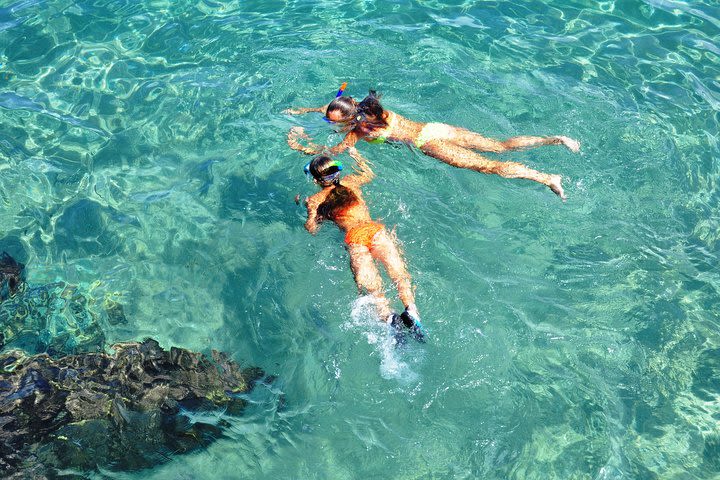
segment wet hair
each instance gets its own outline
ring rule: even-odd
[[[321,155],[316,157],[310,162],[308,170],[315,180],[322,181],[324,177],[331,175],[342,170],[338,166],[336,160],[324,155]]]
[[[323,218],[334,220],[338,214],[346,208],[354,204],[359,203],[359,199],[355,193],[349,188],[338,183],[327,196],[323,202],[319,205],[317,210],[319,215]]]
[[[328,117],[329,113],[335,111],[339,111],[342,115],[343,120],[347,119],[348,121],[353,119],[356,115],[357,111],[357,104],[355,100],[351,97],[340,96],[331,102],[326,109],[325,116]]]
[[[368,124],[372,127],[384,127],[388,125],[383,116],[384,110],[379,101],[381,96],[374,90],[370,90],[368,95],[357,105],[357,113],[356,122],[364,122]]]

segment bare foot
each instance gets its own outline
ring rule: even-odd
[[[563,188],[561,183],[562,179],[560,175],[549,175],[549,180],[546,185],[556,194],[564,201],[568,198],[565,196]]]
[[[577,140],[564,136],[555,136],[554,138],[561,144],[567,148],[574,153],[578,153],[580,149],[580,144]]]

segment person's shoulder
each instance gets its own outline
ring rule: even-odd
[[[358,195],[361,195],[361,188],[360,188],[363,183],[359,174],[353,173],[353,174],[345,176],[342,181],[342,185],[350,189]]]
[[[321,202],[327,195],[327,191],[324,189],[313,194],[307,198],[308,206],[312,206],[317,204]]]

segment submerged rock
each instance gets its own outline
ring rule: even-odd
[[[30,353],[47,353],[52,356],[58,356],[80,352],[101,351],[105,343],[105,336],[100,325],[99,314],[88,307],[88,296],[76,286],[63,282],[56,282],[49,284],[31,287],[24,285],[20,291],[0,304],[0,346],[6,349],[18,348]]]
[[[152,338],[140,343],[121,343],[113,346],[114,354],[90,353],[53,358],[46,354],[26,356],[16,351],[0,355],[0,475],[4,478],[29,478],[57,477],[59,470],[79,472],[98,469],[129,470],[149,467],[167,461],[172,454],[187,452],[205,445],[222,436],[226,420],[202,422],[202,415],[190,419],[185,413],[223,408],[228,415],[240,414],[247,403],[239,395],[249,392],[264,373],[258,368],[244,369],[221,353],[213,352],[211,357],[179,348],[163,349]]]
[[[0,302],[15,294],[23,282],[23,278],[24,264],[18,262],[8,254],[5,252],[0,253]]]
[[[105,335],[100,325],[119,325],[127,322],[122,305],[109,298],[97,303],[82,288],[63,282],[32,286],[24,281],[24,265],[3,252],[0,258],[0,478],[84,478],[87,471],[143,469],[163,463],[176,454],[191,451],[222,437],[231,417],[243,412],[246,402],[243,397],[265,373],[256,368],[243,369],[223,354],[213,351],[211,357],[180,348],[162,349],[155,340],[147,339],[140,343],[120,343],[110,347],[111,354],[105,352]]]

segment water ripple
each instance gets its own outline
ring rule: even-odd
[[[123,300],[129,324],[109,329],[107,337],[122,340],[148,335],[192,349],[219,348],[278,374],[285,411],[259,411],[210,449],[127,478],[205,477],[210,470],[231,479],[240,469],[267,478],[439,477],[458,478],[709,478],[717,475],[717,374],[720,231],[720,84],[719,11],[714,2],[662,0],[604,1],[451,2],[442,0],[362,1],[87,1],[7,2],[0,10],[0,206],[5,244],[24,251],[35,282],[94,283],[98,294]],[[284,108],[325,104],[344,80],[355,98],[377,87],[387,108],[421,121],[447,121],[499,139],[517,135],[568,135],[582,140],[580,156],[555,146],[494,156],[563,175],[570,199],[563,204],[541,186],[453,169],[407,148],[360,145],[379,175],[366,192],[372,214],[397,230],[417,291],[417,302],[433,339],[422,348],[392,349],[384,339],[382,325],[353,311],[356,290],[340,234],[328,224],[313,238],[302,229],[304,212],[292,199],[314,191],[300,170],[306,159],[287,148],[283,137],[291,125],[302,125],[322,144],[340,139],[317,116],[287,117]]]

